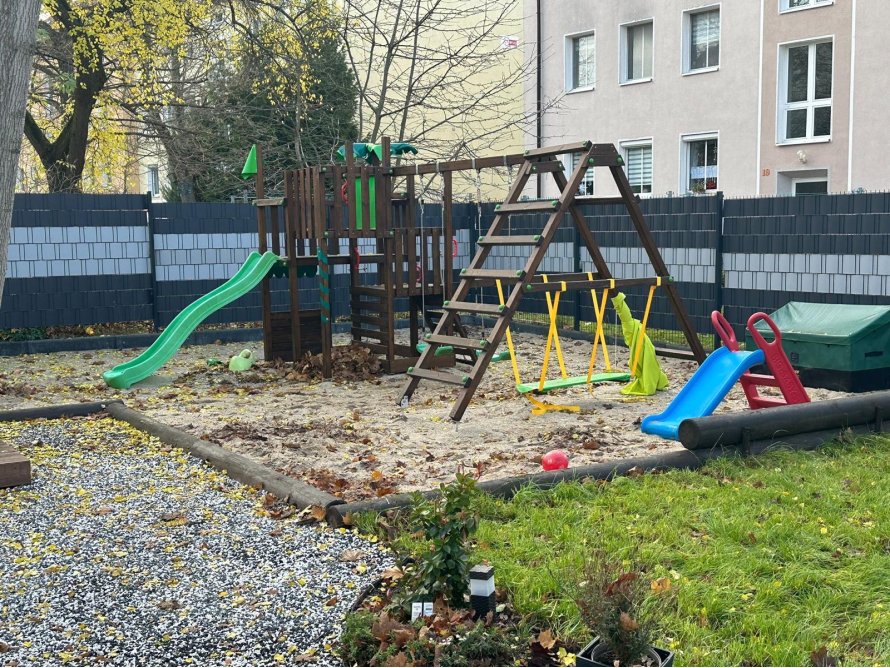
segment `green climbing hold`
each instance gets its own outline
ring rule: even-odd
[[[588,161],[589,165],[594,165],[595,163],[595,159],[593,158],[589,158]]]
[[[540,235],[534,235],[534,240],[536,241],[540,241],[541,237]]]
[[[516,270],[515,275],[518,277],[522,275],[522,270]]]
[[[426,339],[429,339],[432,335],[431,333],[427,333],[425,336]]]
[[[533,290],[532,289],[532,285],[531,284],[527,284],[526,286],[526,290],[529,291]]]
[[[466,383],[470,379],[466,376],[463,376],[462,378],[462,382]]]
[[[444,306],[448,306],[450,302],[450,300],[445,300],[443,303]]]
[[[559,205],[559,201],[558,200],[554,200],[551,202],[551,206],[556,207]]]
[[[623,164],[623,158],[619,156],[616,160],[617,164]]]
[[[407,371],[409,372],[409,373],[414,371],[414,367],[413,366],[409,366]]]
[[[485,348],[488,344],[488,342],[484,339],[479,342],[480,347]]]
[[[503,311],[505,307],[504,305],[501,305],[498,307],[500,311]]]

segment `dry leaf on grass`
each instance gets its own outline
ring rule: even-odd
[[[552,633],[549,629],[540,632],[536,638],[536,642],[543,648],[547,650],[552,649],[556,642],[556,638],[553,637]]]
[[[399,568],[393,567],[394,568],[389,568],[384,571],[381,576],[383,579],[387,579],[395,581],[399,579],[404,576],[404,572]]]
[[[664,591],[669,591],[671,588],[671,582],[670,578],[661,577],[655,580],[650,583],[651,590],[655,593],[660,593]]]
[[[388,641],[392,632],[404,629],[406,627],[388,613],[384,613],[373,623],[371,631],[373,636],[382,642]]]

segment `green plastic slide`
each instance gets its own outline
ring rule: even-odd
[[[234,276],[224,284],[195,301],[178,314],[170,324],[148,349],[131,361],[117,366],[103,374],[103,378],[110,387],[124,389],[152,374],[172,357],[195,328],[203,322],[209,315],[245,294],[262,281],[275,264],[284,260],[271,251],[261,255],[254,251]]]

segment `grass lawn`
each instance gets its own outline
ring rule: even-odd
[[[660,622],[660,645],[677,651],[677,665],[812,665],[809,653],[824,646],[845,664],[890,665],[890,476],[890,438],[871,437],[809,453],[776,452],[756,459],[716,461],[699,471],[618,479],[613,483],[566,484],[548,492],[525,489],[509,502],[482,496],[478,502],[482,519],[472,560],[487,560],[495,566],[497,583],[510,589],[514,606],[542,627],[549,625],[564,639],[580,643],[589,639],[572,605],[563,598],[552,574],[576,571],[585,553],[599,547],[627,557],[636,545],[648,578],[670,577],[672,585]]]

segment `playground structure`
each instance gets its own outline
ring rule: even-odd
[[[596,290],[603,290],[591,367],[586,375],[569,378],[560,364],[564,378],[528,388],[543,391],[591,381],[597,341],[606,344],[601,325],[609,292],[631,285],[650,286],[648,312],[655,289],[663,290],[689,345],[689,350],[662,349],[658,353],[703,363],[705,354],[625,175],[622,157],[613,144],[593,144],[588,141],[529,150],[523,154],[393,166],[392,157],[414,148],[383,138],[379,146],[349,143],[342,148],[343,163],[284,171],[283,196],[266,197],[261,148],[252,151],[256,186],[258,249],[232,279],[184,309],[148,350],[135,359],[102,375],[110,386],[124,388],[150,375],[172,356],[191,332],[210,314],[260,284],[264,359],[299,360],[307,353],[320,354],[323,378],[332,378],[332,280],[335,266],[349,267],[351,340],[379,355],[386,374],[407,373],[410,377],[400,403],[406,404],[422,378],[462,387],[450,417],[460,420],[491,360],[506,356],[496,351],[525,293],[545,292],[554,315],[561,292],[589,289],[596,305]],[[478,250],[454,289],[452,203],[452,180],[454,172],[475,172],[477,179],[484,168],[519,167],[504,203],[497,206],[492,226],[477,241]],[[652,278],[614,279],[580,210],[579,204],[625,205],[655,274]],[[573,220],[596,271],[539,275],[535,273],[565,216]],[[617,197],[577,197],[578,188],[588,169],[607,166],[621,194]],[[421,200],[425,176],[442,179],[442,226],[426,227]],[[523,247],[531,249],[523,270],[484,269],[483,265],[494,247]],[[511,214],[549,213],[541,234],[522,236],[501,234]],[[531,176],[551,174],[561,195],[544,201],[519,201]],[[482,339],[469,339],[459,313],[496,317],[493,329]],[[299,277],[318,278],[319,309],[300,309]],[[395,342],[396,298],[408,298],[409,345]],[[275,277],[288,279],[287,308],[273,311],[270,280]],[[498,285],[502,304],[471,301],[471,289]],[[579,154],[575,171],[567,179],[560,155]],[[458,360],[472,364],[472,371],[459,374],[437,371],[436,367],[453,367]],[[362,285],[364,265],[376,267],[377,284]],[[373,240],[374,252],[359,253],[360,239]],[[550,334],[559,354],[554,322]],[[347,252],[341,252],[341,240],[346,240]],[[421,330],[433,330],[421,340]]]
[[[529,149],[513,163],[521,166],[503,204],[496,206],[494,220],[487,233],[478,239],[478,249],[469,266],[460,273],[461,280],[452,297],[443,304],[444,314],[426,339],[431,345],[424,349],[417,363],[408,369],[409,380],[402,393],[401,405],[405,407],[422,379],[458,386],[461,390],[449,417],[456,421],[461,419],[516,312],[525,293],[546,292],[551,308],[551,338],[554,331],[551,296],[556,300],[561,293],[571,290],[604,290],[603,311],[608,291],[632,285],[650,286],[650,305],[654,288],[662,288],[690,348],[688,351],[662,350],[662,354],[703,362],[705,353],[647,224],[624,171],[622,157],[613,144],[599,144],[584,141],[562,145]],[[582,204],[624,204],[655,274],[652,278],[614,279],[578,206]],[[545,276],[535,274],[566,215],[571,218],[594,265],[595,272],[550,274]],[[460,375],[432,370],[439,345],[479,352],[469,373]],[[620,193],[618,197],[578,197],[577,192],[587,171],[596,167],[607,167]],[[453,336],[451,330],[459,320],[459,312],[495,316],[495,322],[485,339],[469,341],[466,337]],[[525,246],[531,249],[524,267],[516,270],[486,269],[483,264],[497,246]],[[519,201],[524,189],[531,176],[551,173],[560,192],[558,198],[541,201]],[[522,236],[502,234],[511,215],[549,213],[541,234]],[[467,300],[472,289],[497,284],[501,295],[501,305],[481,304]],[[577,167],[567,179],[560,155],[578,154]],[[452,170],[478,167],[479,161],[460,161],[450,164]],[[505,300],[501,286],[505,283],[512,286]],[[598,336],[601,329],[602,311],[598,309]],[[517,385],[522,385],[516,372]]]
[[[755,313],[748,319],[747,328],[759,348],[742,352],[731,327],[721,313],[714,311],[711,316],[712,323],[724,345],[709,356],[664,412],[644,418],[641,425],[642,432],[677,440],[682,421],[711,415],[736,383],[740,381],[751,410],[808,403],[810,399],[782,348],[781,332],[765,313]],[[784,397],[764,397],[759,394],[757,387],[777,387]],[[767,342],[756,326],[762,321],[774,332],[773,342]],[[765,363],[773,375],[751,373],[750,368]]]

